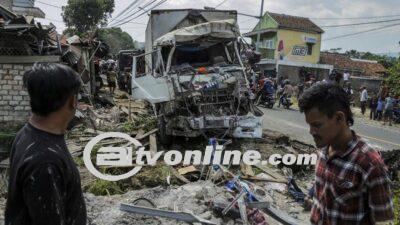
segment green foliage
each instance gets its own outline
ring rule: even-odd
[[[139,130],[142,129],[146,132],[150,131],[156,128],[157,126],[157,122],[156,118],[153,117],[148,115],[144,115],[139,117],[132,122],[125,122],[122,126],[122,128],[123,132],[127,133],[131,133]]]
[[[381,64],[387,69],[393,66],[396,62],[396,58],[391,57],[384,55],[379,55],[368,52],[359,52],[355,50],[349,50],[351,51],[346,51],[346,53],[349,57],[354,58],[368,60],[372,60],[377,61]]]
[[[84,166],[84,162],[82,157],[74,157],[73,159],[75,163],[78,167],[80,166]]]
[[[122,194],[123,192],[119,186],[117,182],[105,181],[107,180],[98,179],[92,183],[87,187],[87,191],[97,196],[99,195],[103,196],[105,195],[109,195]]]
[[[63,8],[62,16],[65,23],[68,28],[67,33],[75,33],[81,36],[86,36],[86,34],[91,32],[95,30],[99,25],[105,25],[112,12],[114,11],[114,0],[68,0],[68,4]]]
[[[400,95],[400,58],[389,70],[389,74],[390,74],[386,81],[390,88],[394,93],[396,95]]]
[[[135,42],[129,34],[123,31],[119,27],[117,28],[109,28],[99,29],[97,32],[97,39],[107,44],[110,48],[110,50],[112,54],[116,54],[121,50],[131,49],[135,48],[136,44]]]

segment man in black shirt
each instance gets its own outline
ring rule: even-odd
[[[60,64],[37,63],[32,68],[24,74],[23,82],[29,93],[32,115],[29,121],[18,133],[12,146],[11,155],[11,163],[7,202],[5,216],[5,224],[10,225],[86,225],[86,208],[82,193],[79,172],[67,148],[64,138],[64,134],[70,121],[74,115],[77,104],[77,97],[81,84],[79,77],[71,68]]]

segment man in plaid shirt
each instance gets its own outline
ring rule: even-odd
[[[321,149],[316,167],[314,204],[311,213],[311,223],[315,225],[353,225],[360,224],[364,225],[375,224],[392,224],[393,216],[393,208],[392,195],[390,187],[391,183],[387,173],[386,167],[378,151],[364,140],[358,136],[350,128],[354,122],[348,96],[342,88],[336,85],[323,83],[314,86],[306,91],[299,101],[300,112],[305,112],[306,121],[310,127],[310,133],[313,137],[317,147]]]

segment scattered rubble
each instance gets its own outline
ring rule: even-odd
[[[309,219],[309,208],[304,208],[303,202],[307,202],[307,193],[313,182],[313,166],[284,167],[268,165],[247,166],[243,164],[239,166],[230,166],[226,167],[219,165],[216,170],[212,167],[208,168],[193,166],[172,167],[159,162],[154,167],[146,166],[137,174],[131,178],[116,182],[110,182],[97,179],[85,167],[82,159],[83,149],[87,142],[97,135],[109,131],[119,131],[127,133],[138,140],[153,153],[163,149],[157,139],[157,120],[148,104],[144,102],[131,100],[122,93],[118,93],[112,98],[103,89],[100,94],[108,97],[114,104],[110,105],[95,101],[94,106],[89,104],[79,104],[78,121],[67,134],[67,145],[79,169],[87,206],[88,216],[88,224],[95,225],[111,224],[120,225],[137,224],[138,220],[142,224],[188,224],[178,220],[127,212],[121,204],[135,205],[137,210],[156,214],[161,212],[180,218],[199,218],[206,224],[227,224],[231,225],[244,223],[261,225],[268,224],[307,224]],[[230,149],[245,151],[251,149],[258,150],[264,159],[275,153],[286,154],[312,153],[317,150],[312,146],[293,140],[279,133],[265,130],[261,139],[235,139],[222,142]],[[168,148],[183,151],[187,149],[204,149],[208,145],[203,138],[186,139],[182,138],[175,140],[173,145]],[[399,151],[382,153],[389,168],[398,173],[399,167]],[[7,184],[4,182],[0,184],[0,225],[2,218]],[[120,168],[111,167],[105,168],[105,172],[113,174],[120,174],[131,168]],[[125,145],[123,141],[105,139],[100,144],[111,145]],[[399,201],[398,191],[394,201]],[[2,170],[4,178],[5,182],[6,170]]]

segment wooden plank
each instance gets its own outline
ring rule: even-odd
[[[142,135],[140,135],[138,134],[136,138],[135,136],[135,139],[140,140],[141,140],[147,137],[147,136],[151,136],[150,135],[155,133],[159,130],[157,129],[158,128],[154,129]]]
[[[183,176],[179,174],[177,170],[171,166],[169,166],[172,174],[174,176],[178,179],[184,183],[190,183],[190,181]]]
[[[149,146],[151,156],[154,156],[157,152],[158,151],[157,148],[157,143],[156,136],[155,134],[151,134],[149,138],[150,148]]]
[[[286,180],[285,176],[280,175],[282,174],[277,173],[274,171],[264,166],[260,165],[256,165],[254,166],[258,168],[268,175],[274,178],[274,179],[281,180]]]
[[[191,166],[185,167],[178,169],[178,173],[181,175],[185,175],[185,174],[193,172],[198,171],[193,165]]]
[[[253,176],[255,175],[253,169],[252,171],[252,167],[250,165],[244,164],[242,161],[240,164],[240,169],[243,175],[249,176]]]
[[[255,177],[249,176],[240,176],[241,179],[255,181],[262,182],[266,182],[281,183],[287,184],[287,181],[283,180],[268,179]]]

